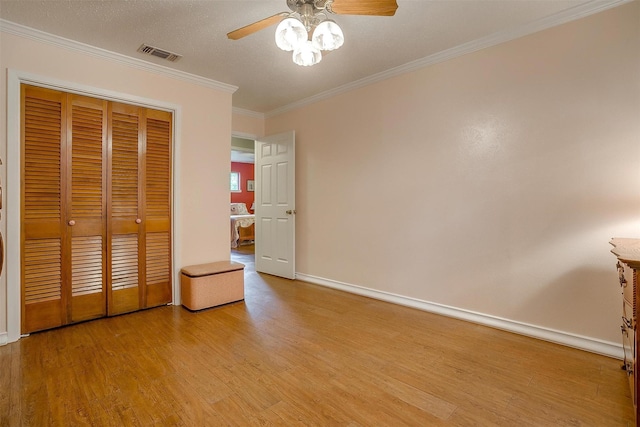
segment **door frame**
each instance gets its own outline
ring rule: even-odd
[[[4,272],[6,283],[7,342],[17,341],[20,337],[21,304],[20,295],[21,286],[20,279],[20,232],[21,204],[20,200],[21,146],[21,110],[20,85],[26,84],[115,101],[171,112],[173,120],[172,189],[171,233],[173,282],[172,291],[172,305],[180,304],[180,289],[179,282],[181,243],[176,237],[180,234],[180,194],[176,189],[180,187],[180,161],[182,114],[180,105],[167,102],[75,83],[8,68],[7,91],[7,150],[5,162],[7,174],[5,184],[7,198],[4,211],[7,231],[5,243],[6,262]]]
[[[255,158],[256,146],[256,141],[259,137],[257,135],[248,133],[238,132],[232,130],[231,135],[231,137],[242,138],[242,139],[253,140],[254,142],[254,160]],[[254,180],[256,179],[255,174],[255,160],[254,161]],[[256,238],[257,240],[257,236],[254,232],[254,243]],[[231,248],[229,248],[229,253],[231,253]],[[231,165],[231,161],[230,160],[229,165]],[[256,185],[258,185],[258,183],[256,180]],[[233,147],[230,146],[231,150]],[[230,197],[229,200],[230,202]]]

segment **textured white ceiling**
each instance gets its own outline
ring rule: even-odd
[[[255,156],[253,152],[249,153],[243,151],[235,150],[231,147],[231,161],[233,162],[244,163],[255,163]]]
[[[246,152],[232,149],[231,152],[231,161],[233,162],[244,163],[249,163],[254,164],[255,162],[255,156],[253,152]]]
[[[231,162],[250,163],[255,163],[254,146],[254,141],[249,139],[232,136],[231,141]]]
[[[274,43],[274,26],[237,41],[227,40],[227,32],[282,11],[288,11],[285,0],[235,0],[229,1],[207,0],[198,1],[184,0],[0,0],[0,18],[54,35],[240,87],[233,96],[234,107],[266,113],[296,102],[461,45],[502,33],[513,32],[554,16],[570,16],[617,3],[622,0],[397,0],[399,7],[394,17],[351,16],[338,15],[334,17],[344,31],[345,43],[343,47],[327,56],[315,67],[301,67],[292,63],[290,53],[279,50]],[[184,58],[173,63],[136,52],[142,43],[181,54]]]

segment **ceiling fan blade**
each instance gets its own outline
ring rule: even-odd
[[[280,22],[282,19],[290,14],[289,12],[281,12],[274,15],[227,33],[227,37],[233,40],[237,40]]]
[[[394,16],[398,6],[396,0],[334,0],[331,5],[331,9],[335,14],[356,15],[392,16]]]

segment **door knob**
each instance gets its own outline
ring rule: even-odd
[[[73,220],[69,220],[71,221],[68,221],[68,225],[71,226],[73,226],[77,223]]]
[[[135,220],[136,224],[139,224],[143,221],[139,218],[138,218]]]

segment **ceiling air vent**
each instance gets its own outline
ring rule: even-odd
[[[173,62],[178,61],[183,56],[178,54],[164,50],[151,46],[143,44],[138,48],[138,52],[144,53],[150,55]]]

